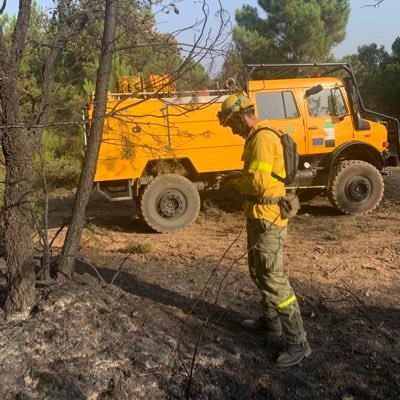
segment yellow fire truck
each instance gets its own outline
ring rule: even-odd
[[[160,232],[171,232],[187,227],[196,219],[200,208],[199,190],[218,189],[223,176],[228,172],[242,170],[241,158],[243,139],[232,134],[230,129],[220,127],[216,115],[224,99],[235,89],[231,87],[225,90],[206,90],[199,92],[177,92],[167,77],[153,76],[151,90],[140,81],[126,82],[124,92],[109,94],[107,106],[108,116],[105,123],[95,179],[95,187],[112,200],[135,199],[145,222],[154,230]],[[367,110],[363,105],[351,67],[347,64],[259,64],[247,66],[247,87],[243,88],[255,102],[258,115],[261,119],[268,119],[272,127],[290,134],[297,143],[300,159],[300,167],[296,180],[290,187],[309,197],[319,194],[326,195],[333,206],[345,214],[370,212],[380,203],[384,189],[383,177],[388,165],[397,164],[399,153],[399,121],[391,117]],[[318,71],[315,77],[281,78],[282,71],[290,71],[291,75],[309,70]],[[273,71],[268,80],[252,78],[266,71]],[[339,69],[344,78],[332,77]],[[87,115],[90,121],[92,107],[89,103]],[[388,126],[395,126],[391,137],[388,132]]]

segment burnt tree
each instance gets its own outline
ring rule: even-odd
[[[86,207],[88,203],[93,183],[98,155],[102,138],[102,134],[106,111],[107,94],[112,64],[116,33],[117,21],[118,0],[105,0],[105,18],[101,52],[99,60],[99,66],[97,72],[93,119],[91,124],[83,167],[80,181],[75,198],[73,209],[72,216],[58,266],[58,279],[62,280],[70,278],[73,274],[75,265],[75,258],[78,252],[80,240],[84,224]]]
[[[70,0],[58,0],[53,15],[53,22],[55,26],[55,33],[48,45],[49,51],[45,62],[43,66],[42,79],[42,90],[39,107],[34,116],[34,132],[36,143],[35,149],[38,149],[41,162],[41,175],[43,186],[44,201],[45,205],[42,223],[42,227],[37,226],[41,238],[43,249],[43,254],[41,260],[41,278],[42,282],[51,282],[50,273],[51,249],[48,233],[48,188],[46,176],[44,168],[44,160],[41,140],[44,127],[48,122],[51,111],[50,105],[54,97],[53,89],[55,81],[55,67],[57,58],[64,49],[69,38],[77,35],[84,26],[81,21],[78,27],[73,26],[74,20],[82,20],[82,16],[77,9],[72,8]]]
[[[0,134],[6,169],[4,204],[5,243],[7,270],[8,294],[5,306],[5,311],[23,311],[33,305],[35,299],[34,272],[32,261],[33,249],[32,234],[33,224],[31,198],[32,188],[32,160],[34,144],[32,132],[20,124],[20,111],[17,84],[20,67],[25,47],[27,33],[29,26],[31,7],[31,0],[20,0],[17,18],[10,46],[6,44],[2,29],[0,29]],[[6,1],[2,1],[4,6]]]

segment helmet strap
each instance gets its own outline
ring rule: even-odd
[[[233,119],[232,125],[231,123],[230,127],[233,133],[234,134],[238,135],[244,138],[246,138],[251,130],[251,129],[247,124],[245,120],[245,116],[243,112],[243,110],[239,111],[241,112],[234,113],[239,116],[235,118],[231,118]]]

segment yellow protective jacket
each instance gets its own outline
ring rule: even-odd
[[[283,148],[280,139],[275,133],[267,129],[263,130],[262,127],[268,127],[267,121],[261,121],[252,128],[246,141],[242,157],[244,165],[241,177],[236,179],[233,183],[236,189],[246,195],[261,197],[281,197],[285,195],[285,187],[284,183],[271,176],[271,171],[284,179],[285,175]],[[247,218],[256,219],[263,219],[278,226],[285,226],[287,223],[287,219],[281,219],[279,205],[272,205],[256,204],[246,200],[244,207],[244,213]]]

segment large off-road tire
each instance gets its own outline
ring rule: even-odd
[[[373,165],[363,161],[357,160],[347,160],[339,163],[334,169],[330,185],[327,192],[327,196],[332,205],[340,211],[345,214],[367,213],[375,209],[380,202],[382,198],[384,190],[384,182],[381,174]]]
[[[177,231],[188,227],[196,218],[200,209],[200,198],[197,190],[193,183],[184,177],[176,174],[162,174],[153,179],[146,187],[141,197],[140,205],[142,217],[148,226],[154,230],[161,233],[165,233]]]

